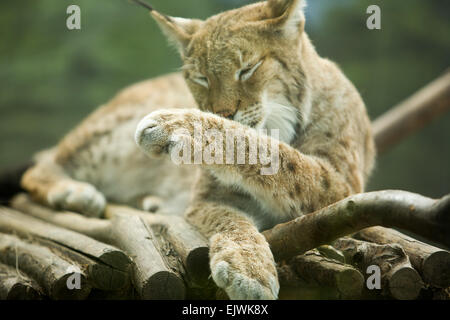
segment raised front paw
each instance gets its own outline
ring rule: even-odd
[[[212,114],[205,113],[197,109],[174,109],[166,110],[162,109],[151,113],[145,117],[139,122],[135,135],[135,140],[138,146],[147,154],[151,156],[158,156],[164,154],[170,154],[174,147],[178,150],[183,150],[186,145],[193,151],[193,143],[199,143],[201,148],[203,144],[203,137],[205,130],[214,129],[219,130],[223,129],[224,119]]]
[[[270,300],[277,299],[279,290],[279,285],[276,272],[275,262],[268,246],[257,245],[249,242],[240,244],[220,236],[216,236],[212,239],[211,254],[211,266],[212,278],[219,287],[224,289],[231,300]]]
[[[47,195],[48,204],[56,209],[59,209],[78,212],[87,216],[98,217],[103,214],[106,204],[105,197],[93,186],[87,183],[70,180],[64,180],[51,187]]]
[[[138,125],[135,134],[135,140],[138,146],[148,155],[155,156],[170,152],[170,148],[175,144],[177,139],[176,132],[184,129],[187,130],[187,134],[190,134],[190,129],[195,118],[195,113],[199,110],[185,109],[176,109],[172,110],[159,110],[151,113],[142,119]]]

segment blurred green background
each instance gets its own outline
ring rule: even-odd
[[[177,70],[180,64],[176,51],[166,45],[166,40],[144,10],[124,0],[1,0],[0,8],[0,170],[30,158],[34,152],[53,145],[66,133],[95,108],[109,99],[120,89],[137,81]],[[374,0],[310,0],[306,11],[308,32],[320,54],[337,62],[360,91],[367,105],[371,118],[375,118],[437,77],[450,66],[450,0],[436,0],[378,1]],[[450,114],[446,114],[422,131],[410,137],[378,159],[377,168],[369,184],[369,190],[394,188],[408,190],[435,197],[442,196],[450,191]],[[173,16],[204,18],[224,10],[238,7],[249,2],[242,0],[148,0],[158,10]],[[382,15],[382,30],[367,30],[366,25],[366,8],[372,4],[379,4]],[[68,31],[66,27],[66,9],[71,3],[81,6],[81,30]]]

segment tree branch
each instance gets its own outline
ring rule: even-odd
[[[425,87],[378,118],[373,123],[373,128],[377,149],[379,153],[385,152],[390,148],[409,135],[417,131],[442,114],[450,110],[450,71],[446,71],[443,75],[429,84]]]
[[[305,252],[324,244],[330,243],[336,239],[371,226],[397,227],[409,231],[446,246],[450,246],[450,195],[438,200],[434,200],[411,192],[390,190],[353,195],[334,204],[307,215],[302,216],[286,223],[280,224],[269,230],[263,232],[272,249],[276,260],[286,259]]]

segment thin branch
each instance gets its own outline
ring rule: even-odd
[[[435,80],[403,102],[392,108],[373,122],[373,129],[378,152],[383,153],[398,143],[409,135],[417,131],[441,115],[450,110],[450,71],[446,71],[442,76]]]

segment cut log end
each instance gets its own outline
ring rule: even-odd
[[[162,271],[155,274],[143,285],[141,294],[141,298],[145,300],[181,300],[185,298],[185,287],[183,281],[175,274],[170,272]]]
[[[409,267],[405,267],[395,271],[392,275],[389,280],[389,289],[391,294],[395,299],[402,300],[413,300],[417,299],[423,286],[423,283],[421,278],[417,271]]]
[[[128,273],[110,267],[102,264],[94,264],[89,267],[89,271],[90,279],[93,283],[95,287],[104,290],[112,290],[114,291],[119,290],[125,287],[129,284],[130,280]]]
[[[423,276],[425,281],[437,287],[446,288],[450,286],[450,252],[446,251],[437,251],[426,258],[423,262]]]
[[[49,289],[49,294],[53,299],[58,300],[86,300],[90,293],[92,288],[87,279],[83,274],[73,272],[66,274],[52,283]],[[78,277],[80,278],[79,287],[70,288],[71,279]]]
[[[40,300],[42,299],[42,295],[40,293],[30,286],[21,283],[17,283],[11,287],[10,290],[5,298],[7,300]]]
[[[209,261],[209,247],[200,247],[190,252],[186,259],[186,269],[189,275],[195,283],[200,285],[208,283],[208,278],[210,274]]]
[[[130,270],[132,263],[130,258],[123,251],[117,250],[105,250],[101,255],[99,258],[100,260],[110,266],[114,267],[114,268],[124,272],[128,272]]]
[[[355,299],[360,298],[363,289],[364,283],[364,278],[362,274],[358,270],[354,269],[348,269],[336,274],[336,280],[337,290],[339,291],[343,298],[348,299]]]

